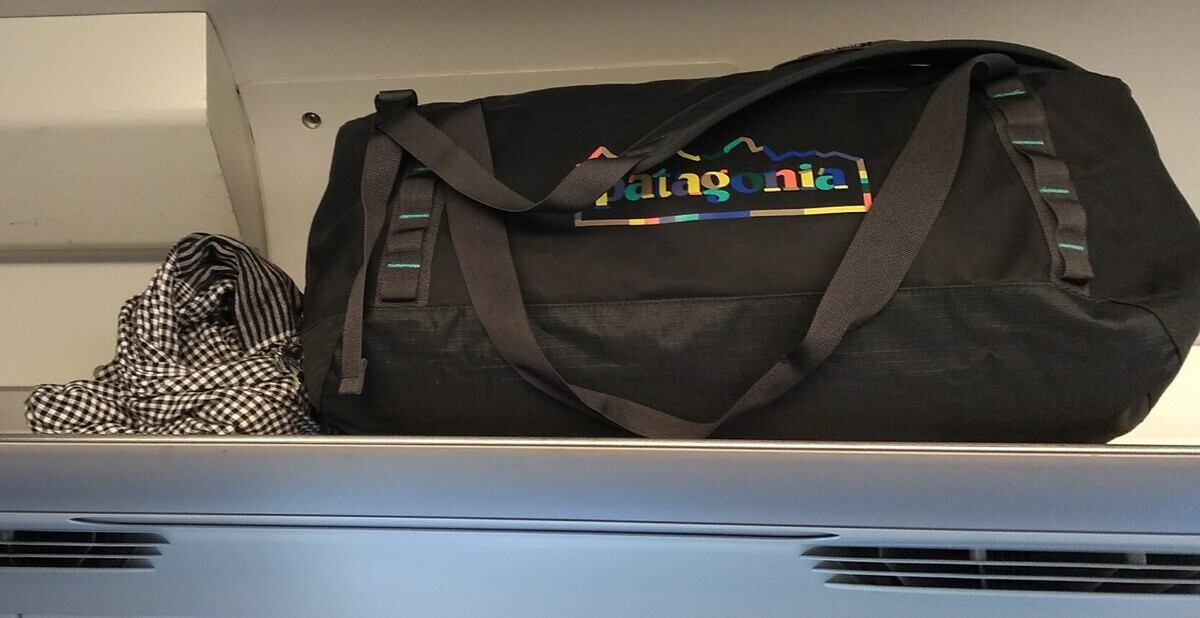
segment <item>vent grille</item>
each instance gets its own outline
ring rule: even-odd
[[[0,569],[86,569],[109,570],[153,570],[154,560],[162,555],[159,547],[168,543],[161,535],[139,533],[29,530],[0,530]]]
[[[1004,550],[955,548],[827,547],[813,548],[802,555],[815,562],[814,571],[829,574],[827,585],[857,587],[901,587],[955,590],[1200,595],[1200,554],[1190,554]]]

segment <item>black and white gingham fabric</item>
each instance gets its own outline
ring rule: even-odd
[[[262,259],[243,243],[226,237],[199,233],[186,236],[171,250],[144,293],[127,300],[120,312],[117,351],[113,361],[99,369],[95,379],[38,387],[26,401],[26,414],[31,430],[42,433],[227,434],[318,434],[318,425],[310,418],[300,372],[301,352],[297,328],[302,295],[284,271]]]

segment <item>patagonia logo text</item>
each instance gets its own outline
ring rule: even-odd
[[[738,137],[713,154],[697,155],[680,150],[676,153],[674,170],[664,167],[654,172],[631,175],[597,198],[593,205],[576,215],[575,226],[653,225],[705,220],[866,212],[871,206],[871,191],[864,159],[840,152],[802,151],[789,150],[779,153],[766,146],[759,146],[749,137]],[[588,158],[616,158],[607,148],[600,146]],[[746,152],[736,160],[731,155],[744,145]]]

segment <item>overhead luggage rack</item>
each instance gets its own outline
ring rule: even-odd
[[[299,281],[306,279],[305,237],[326,184],[337,126],[368,113],[377,91],[413,88],[426,104],[576,85],[715,78],[768,67],[793,55],[867,39],[979,36],[1039,46],[1103,73],[1126,76],[1181,193],[1200,207],[1197,143],[1188,132],[1196,86],[1187,7],[1156,11],[1117,1],[1089,14],[1072,3],[1011,3],[1000,13],[910,0],[857,6],[852,22],[776,0],[749,3],[736,12],[710,3],[685,12],[667,2],[621,11],[590,4],[493,0],[464,10],[446,3],[196,0],[8,0],[0,5],[0,106],[0,351],[0,616],[550,616],[998,618],[1020,615],[1110,617],[1200,615],[1200,359],[1193,352],[1146,422],[1108,446],[529,439],[521,438],[49,436],[28,434],[24,398],[35,385],[91,378],[95,367],[112,358],[120,304],[143,290],[172,242],[193,231],[225,233],[244,240]],[[783,154],[790,145],[735,131],[719,142],[739,154]],[[651,233],[684,234],[697,210],[680,210]],[[1110,152],[1112,166],[1084,173],[1137,175],[1135,163]],[[634,221],[611,213],[579,228],[594,232]],[[863,171],[846,165],[847,186],[866,191]],[[871,164],[869,196],[874,200],[887,175]],[[1014,135],[1013,149],[1038,150],[1039,136]],[[840,96],[861,88],[818,83],[821,96]],[[793,118],[797,124],[835,124],[829,118]],[[1063,253],[1093,247],[1067,239]],[[700,159],[721,150],[683,150]]]
[[[1003,615],[1018,603],[1065,615],[1188,615],[1196,610],[1200,546],[1200,448],[836,444],[503,439],[30,437],[0,439],[0,531],[0,549],[21,560],[71,547],[60,562],[0,566],[0,611],[125,615],[336,614],[381,615],[403,606],[425,615],[608,615],[645,613],[716,615],[738,608],[749,615],[787,615],[782,608],[802,608],[813,615],[868,615],[884,606],[891,616]],[[199,580],[222,594],[188,593]]]

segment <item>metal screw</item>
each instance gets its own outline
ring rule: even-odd
[[[316,129],[322,124],[322,120],[319,114],[312,112],[306,112],[301,117],[301,121],[304,126],[310,129]]]

